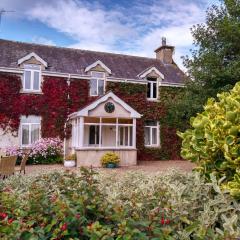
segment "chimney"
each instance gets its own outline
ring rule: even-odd
[[[156,55],[156,59],[160,60],[165,64],[172,64],[173,62],[173,58],[172,58],[174,51],[174,46],[167,45],[166,40],[166,38],[164,37],[162,37],[162,45],[158,48],[155,50]]]

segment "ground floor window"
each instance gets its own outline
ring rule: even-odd
[[[160,138],[159,133],[159,123],[156,121],[147,121],[145,122],[144,131],[144,136],[145,146],[154,147],[156,147],[160,145],[159,143]]]
[[[42,117],[36,116],[31,116],[25,117],[27,116],[22,116],[21,119],[20,130],[21,142],[21,146],[28,146],[33,143],[40,139],[41,118]]]

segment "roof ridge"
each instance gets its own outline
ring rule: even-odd
[[[139,56],[126,54],[118,53],[108,52],[98,51],[83,49],[67,47],[60,46],[56,46],[47,44],[33,43],[29,42],[17,41],[5,39],[0,38],[0,41],[4,41],[8,42],[24,44],[28,45],[39,46],[52,48],[56,48],[65,50],[78,51],[90,52],[94,53],[107,54],[112,55],[116,55],[128,57],[138,58],[151,60],[155,60],[162,63],[163,64],[159,59],[148,57]]]

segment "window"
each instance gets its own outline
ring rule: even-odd
[[[145,124],[144,130],[145,146],[155,147],[159,146],[159,123],[156,121],[147,121]]]
[[[99,126],[91,125],[89,128],[89,144],[91,145],[95,145],[99,144]]]
[[[33,143],[40,139],[40,128],[41,118],[37,116],[31,116],[25,117],[27,116],[22,116],[21,119],[21,135],[20,133],[21,139],[21,146],[28,146]]]
[[[158,92],[157,83],[157,79],[155,78],[147,78],[148,83],[147,86],[147,98],[150,99],[155,99],[153,100],[157,99],[157,90]]]
[[[41,77],[41,70],[39,65],[27,64],[25,64],[24,67],[23,85],[23,90],[25,91],[38,92],[40,91]]]
[[[119,129],[119,145],[122,146],[133,146],[132,135],[132,127],[130,126],[124,127],[126,126],[120,126]]]
[[[104,94],[105,86],[105,73],[101,72],[91,72],[90,89],[90,96],[100,96]]]

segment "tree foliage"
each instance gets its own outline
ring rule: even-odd
[[[231,89],[239,79],[240,73],[240,0],[223,0],[220,5],[214,5],[206,11],[206,22],[202,24],[198,24],[192,27],[191,31],[194,41],[195,49],[191,51],[192,55],[191,57],[187,56],[183,58],[184,64],[187,69],[190,80],[186,83],[186,88],[178,95],[177,99],[171,100],[167,103],[169,108],[168,117],[169,122],[182,129],[188,127],[187,123],[190,117],[203,110],[203,106],[209,97],[216,97],[217,93]]]

